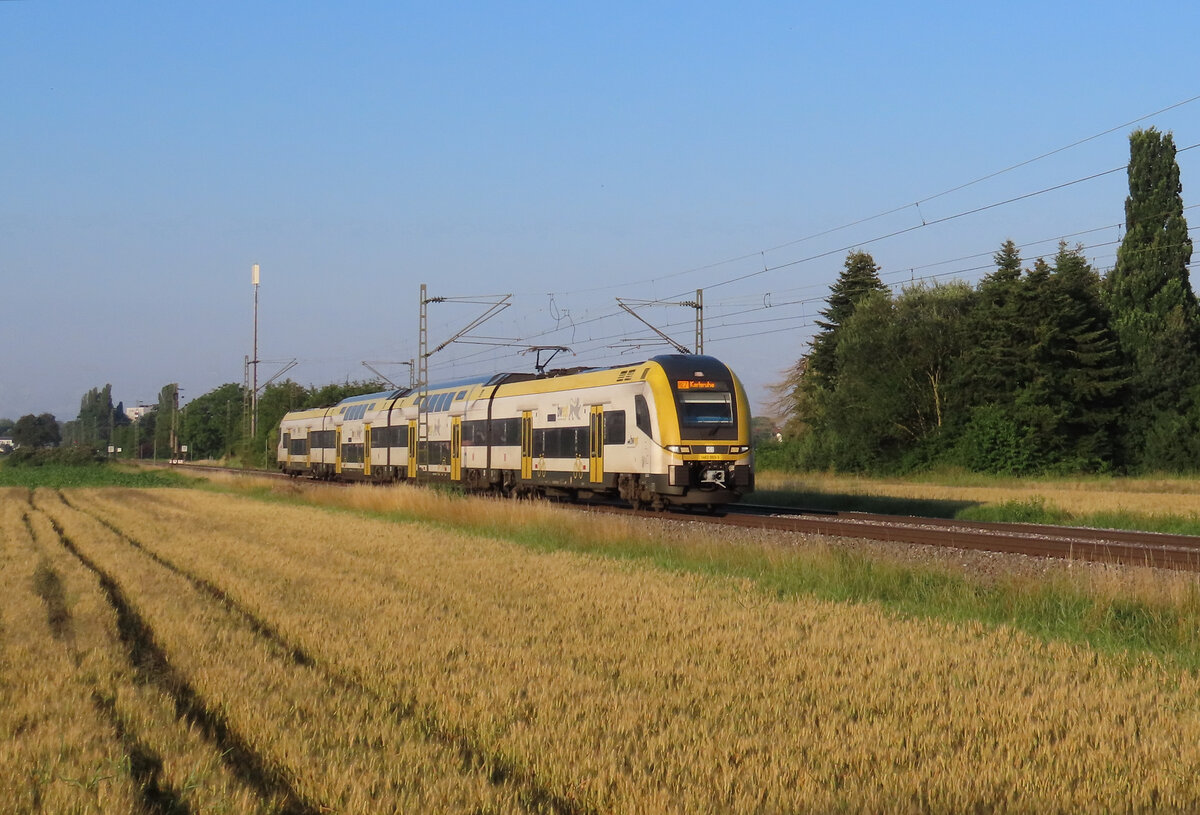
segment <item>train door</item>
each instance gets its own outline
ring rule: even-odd
[[[527,480],[532,479],[533,434],[532,423],[532,412],[524,411],[521,418],[521,478]]]
[[[408,422],[408,447],[407,474],[408,478],[416,480],[418,474],[418,470],[417,443],[418,443],[417,420],[413,419]]]
[[[462,430],[461,425],[462,421],[461,417],[452,417],[451,422],[451,468],[450,477],[452,481],[461,481],[461,465],[462,449],[461,438]]]
[[[338,427],[335,432],[335,461],[334,472],[338,474],[342,474],[342,428]]]
[[[371,426],[369,423],[364,425],[364,436],[363,461],[364,467],[363,472],[365,478],[371,475]]]
[[[593,405],[590,410],[589,457],[590,483],[599,483],[603,481],[604,468],[603,455],[603,444],[604,416],[603,407],[599,405]]]

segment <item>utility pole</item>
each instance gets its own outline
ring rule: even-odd
[[[251,363],[253,367],[251,399],[251,437],[256,436],[258,412],[257,374],[258,362],[258,293],[260,281],[260,270],[258,264],[252,264],[252,281],[254,293],[253,351],[253,356]]]
[[[465,338],[467,334],[509,306],[512,294],[454,298],[440,297],[427,297],[427,284],[421,283],[420,290],[419,336],[418,372],[415,386],[418,390],[417,442],[418,450],[417,472],[421,470],[420,451],[427,451],[428,435],[428,416],[425,408],[429,385],[429,357],[455,342],[479,342]],[[428,303],[448,303],[487,304],[487,310],[450,338],[431,350],[428,349]],[[486,341],[482,344],[512,344]]]
[[[179,403],[179,388],[177,382],[173,386],[173,397],[170,436],[170,454],[172,459],[178,459],[178,436],[177,438]]]

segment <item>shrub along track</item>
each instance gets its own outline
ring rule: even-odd
[[[584,813],[588,808],[542,787],[532,773],[474,747],[476,740],[400,695],[386,697],[329,664],[319,662],[212,582],[190,573],[126,533],[99,512],[61,494],[39,491],[33,512],[45,513],[64,547],[95,575],[115,613],[130,661],[144,681],[153,681],[174,699],[179,716],[197,727],[219,752],[231,772],[279,812],[300,815],[336,810],[369,811],[374,807],[472,812],[505,811]],[[379,764],[400,763],[415,751],[423,757],[407,770],[400,766],[387,781],[393,803],[360,778],[379,773]],[[442,791],[421,789],[433,766]],[[290,743],[284,734],[292,727],[302,730],[301,741]],[[450,787],[461,800],[445,800],[444,787]]]

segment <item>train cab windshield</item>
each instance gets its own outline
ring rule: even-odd
[[[680,422],[684,426],[708,428],[732,425],[734,421],[732,395],[727,392],[686,392],[678,394]]]

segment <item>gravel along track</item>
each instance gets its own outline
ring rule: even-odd
[[[1043,525],[945,520],[857,513],[811,514],[793,509],[748,506],[732,508],[726,517],[705,519],[712,522],[737,526],[882,541],[1075,560],[1193,571],[1200,571],[1200,537],[1154,533]]]

